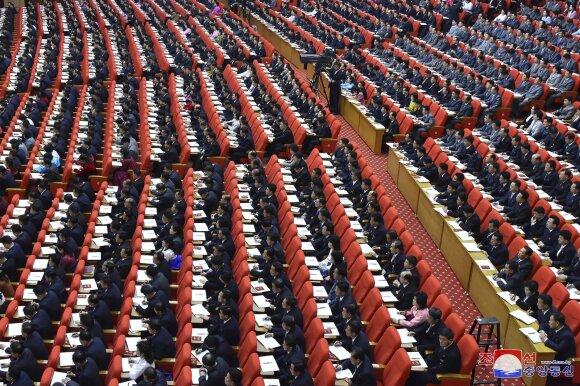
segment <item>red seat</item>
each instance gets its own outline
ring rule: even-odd
[[[423,284],[419,289],[427,294],[428,298],[428,306],[430,307],[435,300],[441,293],[441,288],[442,290],[441,284],[437,278],[433,274],[427,278]]]
[[[431,306],[434,307],[439,308],[442,312],[442,319],[445,320],[452,311],[452,306],[450,301],[446,294],[440,294],[435,300]]]
[[[316,377],[316,376],[326,361],[327,363],[329,359],[329,345],[327,339],[321,338],[316,344],[313,351],[308,359],[308,371],[310,372],[311,376]]]
[[[455,313],[451,313],[445,320],[446,326],[454,332],[454,342],[458,342],[465,333],[466,326],[464,321]]]
[[[334,365],[329,361],[325,361],[318,373],[315,377],[314,384],[318,386],[334,386],[336,381],[336,371]]]
[[[385,331],[382,336],[373,350],[373,355],[375,363],[381,364],[385,364],[389,362],[395,351],[400,348],[401,343],[400,336],[395,327],[389,326]]]
[[[562,308],[561,313],[566,317],[566,323],[570,328],[572,330],[573,334],[577,334],[580,330],[580,304],[576,301],[570,301]]]
[[[365,330],[369,340],[372,342],[378,342],[386,328],[390,325],[391,318],[389,313],[385,307],[379,307],[375,313],[370,320]]]
[[[539,293],[544,293],[548,291],[556,281],[556,278],[552,270],[546,266],[542,266],[532,275],[532,280],[535,280],[538,284],[538,289]]]
[[[565,304],[569,301],[570,297],[570,293],[566,287],[561,283],[557,282],[548,290],[548,294],[552,297],[552,305],[557,309],[562,309]]]
[[[256,353],[252,353],[248,358],[245,365],[243,367],[243,376],[242,381],[244,385],[250,385],[260,374],[260,364],[258,355]]]
[[[373,288],[367,295],[361,303],[360,308],[360,317],[362,321],[370,321],[378,308],[382,306],[382,296],[377,288]]]
[[[324,328],[322,323],[320,319],[316,318],[317,319],[313,319],[308,328],[304,333],[306,349],[306,353],[310,354],[313,352],[314,348],[318,341],[324,337]]]
[[[394,353],[390,361],[387,362],[382,374],[381,380],[377,385],[388,386],[404,386],[409,376],[412,365],[408,354],[405,349],[399,348]]]

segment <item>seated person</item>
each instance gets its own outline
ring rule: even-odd
[[[431,307],[428,312],[426,321],[415,327],[414,330],[409,332],[409,335],[414,337],[417,342],[416,348],[422,354],[420,355],[425,356],[427,351],[435,351],[439,345],[439,334],[446,326],[442,319],[442,312],[439,308]]]
[[[576,351],[574,337],[573,333],[568,325],[565,324],[566,320],[564,315],[560,313],[555,313],[550,316],[549,323],[549,330],[545,331],[540,331],[540,340],[549,348],[550,348],[556,352],[555,359],[559,361],[567,360],[575,356]]]
[[[461,367],[461,354],[458,347],[453,340],[455,333],[446,327],[441,329],[439,336],[439,346],[433,354],[426,358],[426,362],[428,367],[426,372],[412,372],[407,381],[405,386],[423,386],[432,383],[438,384],[437,374],[452,373],[457,373]]]

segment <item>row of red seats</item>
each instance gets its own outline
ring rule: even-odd
[[[350,223],[349,219],[329,177],[325,170],[322,159],[315,149],[307,159],[308,170],[319,168],[323,171],[322,178],[327,206],[335,228],[335,234],[339,236],[347,265],[349,282],[353,285],[353,295],[360,304],[360,319],[369,322],[365,330],[371,341],[377,342],[373,349],[375,362],[381,365],[387,365],[382,374],[383,384],[388,385],[395,374],[404,374],[401,378],[403,383],[412,368],[408,359],[398,363],[398,367],[388,367],[392,357],[399,348],[401,343],[400,338],[394,327],[388,327],[391,319],[383,304],[381,293],[375,286],[373,275],[368,269],[368,263]],[[420,274],[419,289],[428,295],[428,306],[441,308],[444,322],[455,334],[454,338],[463,354],[461,374],[470,374],[479,351],[473,337],[464,334],[466,325],[456,313],[452,313],[452,306],[446,295],[441,293],[442,285],[432,273],[428,263],[422,259],[421,249],[415,245],[413,237],[405,228],[404,222],[398,217],[398,213],[366,162],[361,157],[359,161],[364,178],[372,177],[373,189],[378,193],[378,200],[386,227],[396,231],[405,248],[405,255],[418,257],[417,268]]]
[[[0,100],[3,100],[6,94],[7,88],[10,82],[10,76],[12,69],[16,63],[18,53],[22,38],[22,19],[23,9],[21,6],[15,16],[14,24],[13,39],[13,45],[14,47],[11,56],[11,62],[6,71],[4,75],[4,79],[0,87]]]
[[[140,55],[136,46],[131,28],[127,28],[127,22],[125,17],[113,3],[109,0],[107,0],[108,6],[113,9],[120,21],[121,26],[124,31],[128,43],[129,51],[132,63],[134,70],[134,75],[138,78],[142,77],[143,70],[143,66],[140,59]]]

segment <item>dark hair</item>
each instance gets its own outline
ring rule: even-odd
[[[427,307],[427,302],[428,298],[426,293],[422,291],[419,291],[415,293],[415,298],[417,303],[417,307],[420,309],[423,309]]]

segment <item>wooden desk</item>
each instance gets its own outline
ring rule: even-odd
[[[422,224],[428,224],[425,228],[437,246],[437,247],[441,248],[443,233],[446,227],[445,221],[445,217],[436,212],[437,215],[433,215],[433,202],[429,198],[422,190],[419,194],[419,199],[416,213]]]
[[[389,174],[393,179],[396,185],[397,183],[398,185],[399,169],[400,167],[404,167],[404,165],[400,165],[399,161],[399,157],[394,149],[389,149],[388,154],[388,159],[387,170]]]
[[[469,252],[453,228],[441,214],[435,210],[435,206],[430,200],[423,188],[430,186],[429,184],[421,184],[417,182],[413,175],[400,160],[395,151],[390,150],[388,161],[388,171],[423,225],[436,243],[462,285],[467,291],[483,316],[488,317],[496,317],[500,323],[500,334],[504,348],[520,349],[524,352],[536,352],[538,366],[543,361],[549,361],[554,359],[555,352],[542,344],[534,344],[519,329],[523,327],[530,327],[511,316],[510,312],[519,308],[506,303],[497,293],[502,290],[492,285],[487,277],[493,275],[497,270],[482,270],[476,261],[486,259],[485,255],[480,252]],[[524,382],[529,386],[544,386],[547,379],[536,375],[532,377],[524,377]]]

